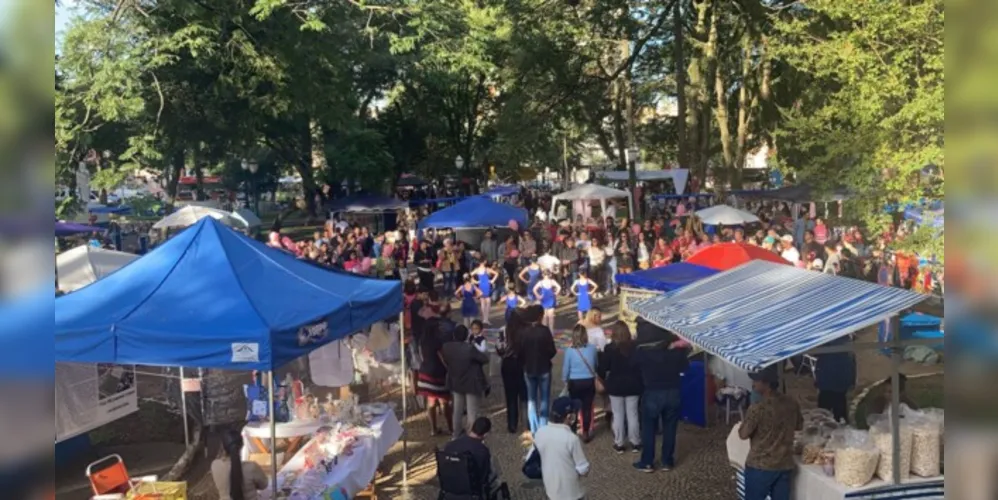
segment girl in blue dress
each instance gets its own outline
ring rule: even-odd
[[[527,305],[526,301],[518,295],[516,294],[515,285],[510,281],[507,285],[507,292],[504,298],[506,308],[505,311],[505,322],[508,324],[511,315],[516,308]]]
[[[480,309],[483,322],[486,325],[490,325],[489,317],[491,311],[493,286],[498,275],[497,272],[487,265],[486,261],[482,260],[470,275],[476,280],[478,289],[480,293],[479,297]]]
[[[544,313],[542,324],[549,327],[553,334],[554,328],[555,311],[557,304],[557,296],[561,291],[561,287],[552,277],[550,271],[544,271],[543,277],[535,286],[533,290],[535,296],[540,298],[540,303],[543,309]]]
[[[535,303],[540,299],[535,293],[535,289],[537,284],[540,280],[542,273],[541,269],[535,257],[531,259],[531,263],[520,272],[518,278],[527,285],[526,295],[528,303]]]
[[[578,297],[577,305],[579,321],[583,321],[585,315],[591,308],[591,295],[597,292],[598,286],[596,283],[589,279],[586,271],[580,269],[578,278],[572,285],[570,291]]]
[[[455,294],[461,301],[460,307],[464,325],[468,327],[478,314],[478,305],[476,299],[480,297],[480,292],[474,283],[470,274],[464,274],[464,284],[458,288]]]

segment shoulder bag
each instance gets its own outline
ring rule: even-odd
[[[584,356],[579,348],[574,348],[583,362],[594,378],[594,382],[595,390],[597,394],[605,394],[605,389],[604,382],[595,372]]]

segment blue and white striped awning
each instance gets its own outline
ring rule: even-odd
[[[756,260],[701,280],[669,293],[633,303],[632,309],[651,323],[671,331],[706,351],[750,372],[758,370],[884,320],[923,301],[927,296],[909,291],[763,261]]]

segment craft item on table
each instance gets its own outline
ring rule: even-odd
[[[345,489],[340,487],[334,487],[328,489],[323,493],[322,500],[350,500],[350,499]]]
[[[355,364],[351,350],[344,340],[338,340],[322,346],[308,354],[311,380],[314,385],[325,387],[341,387],[350,385],[353,381]]]
[[[326,401],[322,404],[322,408],[325,415],[327,417],[330,419],[336,419],[339,415],[338,408],[332,394],[331,393],[327,395]]]
[[[291,413],[287,403],[287,395],[288,389],[284,386],[280,386],[277,390],[275,397],[274,420],[280,423],[285,423],[289,421],[291,416]]]

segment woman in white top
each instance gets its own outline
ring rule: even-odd
[[[602,285],[604,282],[605,267],[606,253],[603,246],[598,238],[594,238],[587,251],[590,265],[590,274],[594,283]],[[600,298],[597,294],[595,297]]]
[[[599,352],[603,351],[608,341],[607,337],[601,325],[602,321],[602,312],[598,307],[593,307],[585,314],[584,318],[580,318],[580,322],[587,328],[587,335],[589,340],[589,344],[595,346]]]
[[[229,430],[221,435],[222,447],[219,457],[212,462],[210,468],[215,485],[219,495],[219,500],[257,500],[258,496],[257,491],[268,487],[269,481],[267,476],[258,463],[250,461],[241,462],[241,467],[232,467],[233,461],[239,461],[243,443],[241,435],[236,430]]]
[[[643,232],[638,232],[637,254],[637,258],[640,269],[648,269],[650,266],[650,256]]]

